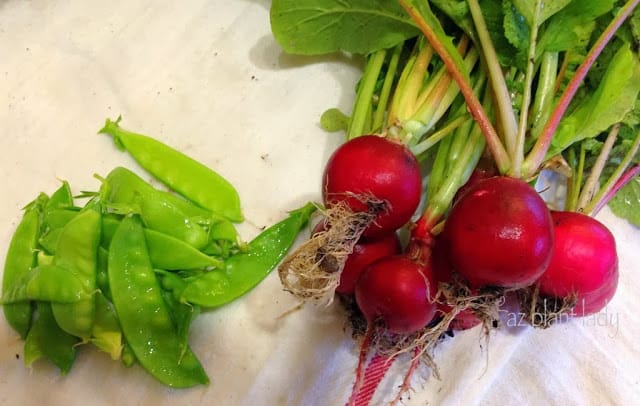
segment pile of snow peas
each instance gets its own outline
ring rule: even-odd
[[[72,369],[78,344],[90,344],[127,366],[138,364],[165,386],[184,388],[209,383],[209,377],[189,345],[189,327],[199,312],[227,304],[251,290],[281,261],[317,207],[310,203],[289,213],[288,217],[263,231],[249,243],[243,243],[233,224],[244,221],[238,193],[228,181],[208,167],[153,138],[123,130],[116,121],[108,120],[99,133],[110,135],[119,149],[126,150],[146,170],[169,189],[165,190],[153,186],[125,167],[116,167],[105,177],[96,177],[102,182],[99,190],[74,196],[67,180],[50,196],[42,192],[27,206],[11,240],[4,267],[1,302],[6,320],[24,340],[24,361],[28,367],[40,359],[48,359],[65,375]]]

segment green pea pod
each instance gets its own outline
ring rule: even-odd
[[[75,360],[77,339],[64,331],[58,326],[55,320],[49,302],[36,302],[37,315],[26,338],[24,348],[24,356],[26,365],[29,366],[34,362],[44,356],[50,360],[55,366],[59,368],[62,374],[67,374],[70,370]]]
[[[153,270],[147,250],[143,227],[140,218],[134,215],[125,217],[116,231],[110,246],[108,265],[108,274],[115,308],[124,335],[138,362],[153,376],[163,384],[173,387],[190,387],[200,384],[208,384],[209,380],[206,373],[190,348],[184,350],[167,306],[162,296],[160,284]]]
[[[54,264],[68,271],[81,281],[85,292],[92,292],[96,291],[97,275],[97,263],[98,249],[101,233],[101,214],[98,207],[88,205],[64,227],[58,242],[56,253],[54,257]],[[92,332],[95,309],[95,296],[91,295],[75,303],[52,303],[52,309],[56,320],[62,329],[75,336],[88,340]]]
[[[41,264],[30,270],[6,290],[3,293],[1,301],[3,305],[17,303],[22,303],[36,300],[68,304],[76,303],[91,298],[91,292],[86,290],[83,281],[66,269],[52,264]]]
[[[114,209],[118,208],[122,214],[139,213],[146,227],[171,235],[188,243],[197,248],[202,248],[209,242],[208,229],[200,224],[201,217],[191,217],[184,213],[181,206],[175,203],[175,198],[171,198],[152,187],[131,171],[122,167],[118,167],[111,171],[103,182],[100,192],[100,196],[107,206]]]
[[[125,130],[119,126],[120,117],[115,121],[107,119],[105,125],[99,132],[110,135],[119,149],[128,151],[133,158],[150,173],[169,187],[195,203],[234,222],[239,222],[243,220],[238,193],[228,181],[208,167],[186,155],[150,137]]]
[[[70,208],[74,206],[74,202],[70,186],[67,181],[62,181],[62,185],[51,195],[46,207],[46,210],[51,210],[65,208]]]
[[[122,332],[113,306],[102,293],[98,292],[95,296],[96,300],[95,319],[93,325],[92,335],[90,342],[99,349],[109,354],[112,359],[116,360],[121,357],[122,349]]]
[[[206,268],[214,267],[219,268],[223,266],[222,261],[214,257],[206,255],[192,246],[181,241],[169,235],[149,229],[145,229],[145,237],[147,241],[150,256],[152,264],[157,268],[169,270],[182,270]]]
[[[131,367],[136,364],[137,360],[137,359],[131,347],[128,343],[124,337],[123,338],[123,343],[121,356],[121,360],[123,365],[128,368]]]
[[[246,251],[233,255],[225,261],[224,271],[212,271],[193,278],[182,292],[181,301],[209,308],[224,305],[247,293],[271,272],[284,257],[295,241],[300,231],[307,223],[311,215],[316,209],[315,205],[309,203],[301,208],[291,212],[287,218],[265,230],[248,244]]]
[[[215,257],[207,255],[194,247],[175,237],[152,229],[145,228],[144,231],[150,257],[154,268],[169,270],[182,270],[206,268],[214,267],[219,268],[223,266],[222,261]],[[103,220],[103,228],[102,243],[103,247],[108,246],[116,230],[120,223],[119,219],[105,217]]]
[[[4,267],[2,283],[3,297],[7,295],[7,290],[14,289],[17,282],[35,266],[37,255],[37,242],[40,226],[40,221],[42,209],[48,199],[46,195],[42,194],[26,207],[23,216],[12,237],[6,256]],[[21,337],[25,338],[30,327],[32,315],[32,308],[30,303],[17,303],[3,306],[4,315],[10,325]]]

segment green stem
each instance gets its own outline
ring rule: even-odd
[[[400,99],[400,102],[397,115],[400,121],[403,121],[407,119],[413,114],[419,94],[423,86],[423,82],[428,75],[428,66],[433,55],[433,49],[428,44],[423,44],[417,55],[415,62],[412,67],[405,86],[404,85],[403,92],[399,95]]]
[[[544,52],[542,57],[538,82],[532,113],[533,118],[532,133],[533,137],[537,139],[540,129],[538,128],[540,124],[547,120],[552,107],[553,100],[555,92],[555,85],[558,74],[558,64],[559,52]]]
[[[522,164],[524,160],[524,155],[525,141],[528,125],[528,114],[531,101],[533,77],[534,77],[536,47],[539,23],[542,5],[542,0],[536,0],[532,26],[530,30],[529,45],[523,95],[519,121],[517,132],[515,139],[515,147],[512,156],[512,166],[510,174],[515,177],[520,178],[521,174]]]
[[[579,151],[580,155],[576,166],[575,161],[575,149],[573,148],[569,151],[572,164],[572,175],[568,182],[567,195],[564,209],[568,211],[576,211],[582,183],[586,153],[584,146],[584,144],[580,144]]]
[[[632,146],[627,152],[625,156],[614,172],[592,200],[585,207],[584,212],[594,216],[613,196],[618,189],[622,186],[619,181],[632,161],[640,146],[640,132],[639,130]]]
[[[580,194],[577,207],[575,208],[580,212],[585,212],[585,208],[589,205],[598,186],[598,182],[615,142],[619,132],[620,124],[615,124],[609,133],[605,141],[601,151],[597,158],[591,171]]]
[[[501,173],[507,173],[511,165],[511,161],[495,129],[481,103],[474,93],[471,85],[463,73],[456,64],[453,57],[448,51],[442,40],[438,36],[434,28],[429,25],[416,7],[408,0],[397,0],[411,17],[428,40],[447,68],[447,69],[458,85],[471,114],[478,124],[485,138],[488,147],[493,156],[496,165]]]
[[[514,157],[517,156],[517,149],[516,136],[517,132],[516,115],[513,109],[509,90],[506,83],[497,55],[483,16],[478,0],[467,0],[468,6],[472,16],[481,46],[485,62],[487,66],[489,79],[495,96],[495,101],[497,110],[496,115],[499,121],[503,139],[513,164]]]
[[[373,120],[372,127],[375,131],[381,131],[383,125],[387,108],[399,61],[404,46],[404,42],[395,47],[389,62],[387,71],[380,95],[375,115]]]
[[[371,111],[371,104],[376,84],[386,57],[386,50],[380,50],[371,55],[368,59],[358,92],[352,117],[347,133],[347,141],[364,134],[366,123],[371,119],[367,117]]]
[[[619,11],[615,18],[611,21],[607,27],[597,40],[577,70],[564,91],[553,112],[544,127],[532,150],[528,154],[523,164],[523,177],[528,178],[534,176],[543,162],[549,148],[555,132],[571,101],[591,67],[606,45],[611,39],[617,30],[640,2],[640,0],[629,0]]]
[[[456,118],[445,124],[438,130],[430,135],[425,139],[414,146],[410,147],[411,151],[417,156],[425,152],[435,145],[445,137],[450,134],[457,129],[463,124],[469,120],[469,117],[465,115]]]

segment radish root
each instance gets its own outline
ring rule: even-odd
[[[563,319],[566,319],[571,313],[577,302],[577,294],[573,293],[564,298],[560,298],[544,296],[540,294],[540,286],[537,284],[534,286],[519,290],[517,293],[521,311],[524,315],[526,320],[534,327],[544,329],[549,327]]]
[[[368,195],[352,195],[366,206],[368,210],[355,212],[351,209],[346,201],[341,201],[327,209],[323,211],[325,225],[324,230],[317,232],[301,245],[281,263],[278,269],[278,273],[284,289],[300,299],[306,301],[314,300],[332,302],[335,290],[339,283],[341,273],[348,256],[366,228],[373,224],[378,215],[386,206],[385,202]]]

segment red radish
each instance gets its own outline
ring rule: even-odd
[[[367,267],[358,280],[355,290],[356,302],[370,325],[381,319],[388,331],[399,334],[415,332],[425,327],[433,318],[436,312],[436,306],[435,297],[437,289],[431,268],[421,265],[404,255],[396,255],[377,260]]]
[[[575,316],[586,316],[600,311],[611,299],[615,293],[618,281],[618,260],[614,236],[603,224],[589,216],[577,212],[559,211],[552,211],[551,215],[554,223],[555,245],[551,261],[547,269],[538,281],[540,285],[540,293],[545,296],[563,298],[573,294],[577,294],[577,302],[571,314]]]
[[[356,282],[365,268],[370,264],[381,258],[398,254],[402,251],[398,235],[394,232],[374,239],[363,238],[354,246],[353,251],[348,257],[345,263],[336,292],[347,294],[354,294]]]
[[[356,282],[363,270],[370,264],[376,260],[388,256],[395,255],[401,253],[401,244],[397,234],[392,232],[375,238],[361,238],[354,246],[352,252],[348,256],[340,276],[339,284],[336,289],[336,292],[344,294],[354,294]],[[326,229],[326,223],[322,220],[314,228],[312,232],[312,236]]]
[[[420,202],[422,186],[420,167],[415,157],[405,145],[374,135],[365,135],[353,139],[341,145],[333,154],[327,163],[323,176],[323,201],[328,207],[340,201],[346,201],[351,209],[356,212],[368,210],[366,200],[373,198],[383,201],[385,204],[373,223],[365,230],[363,235],[371,236],[384,234],[397,229],[409,222]]]
[[[497,172],[495,168],[487,163],[481,161],[478,165],[472,172],[469,178],[458,190],[455,195],[453,199],[454,204],[472,187],[479,182],[485,179],[496,176]]]
[[[508,177],[499,176],[480,181],[470,188],[453,207],[445,224],[444,232],[448,242],[448,257],[455,270],[467,280],[472,288],[486,286],[511,287],[523,287],[531,284],[541,276],[550,261],[553,247],[553,226],[549,211],[538,193],[522,180]]]

